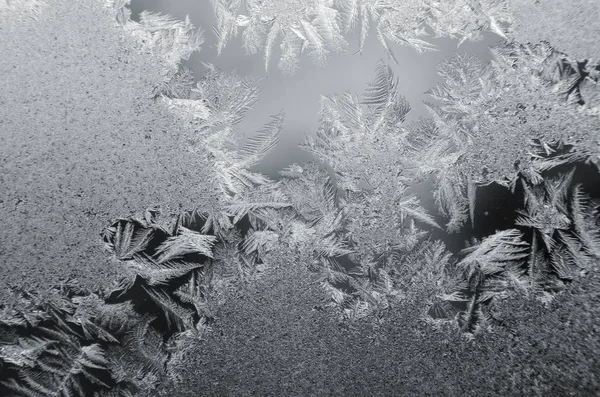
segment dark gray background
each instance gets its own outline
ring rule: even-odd
[[[262,54],[246,55],[239,37],[230,41],[220,56],[216,53],[216,38],[212,31],[216,20],[209,0],[133,0],[131,5],[133,20],[144,10],[167,13],[182,20],[188,14],[193,24],[203,30],[205,41],[200,52],[196,53],[184,64],[194,70],[197,78],[201,78],[204,68],[201,62],[213,64],[226,71],[235,71],[241,76],[261,77],[261,94],[257,103],[240,125],[240,130],[249,137],[269,121],[269,117],[283,109],[286,115],[282,139],[276,149],[268,155],[257,170],[274,177],[278,170],[294,162],[302,162],[311,158],[296,147],[306,133],[313,133],[318,126],[319,96],[347,91],[361,93],[368,82],[374,78],[377,61],[383,59],[390,64],[399,80],[400,93],[411,103],[412,109],[407,118],[407,123],[428,114],[422,103],[428,97],[423,93],[439,81],[436,69],[438,62],[456,53],[458,40],[448,39],[430,39],[438,46],[439,51],[418,54],[415,50],[406,47],[392,46],[400,65],[396,65],[387,58],[377,39],[374,30],[369,34],[362,53],[353,55],[358,49],[358,34],[347,38],[351,46],[345,54],[333,55],[325,68],[316,67],[309,58],[304,55],[299,70],[294,76],[283,75],[277,68],[279,52],[277,43],[267,74]],[[467,42],[462,44],[458,51],[471,53],[486,61],[490,58],[489,46],[499,37],[492,33],[486,33],[484,41],[475,43]]]

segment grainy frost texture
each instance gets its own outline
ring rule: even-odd
[[[161,203],[167,213],[191,207],[203,197],[208,181],[208,167],[200,154],[189,154],[186,132],[190,130],[159,102],[153,99],[155,87],[162,81],[160,61],[157,55],[139,51],[136,43],[117,23],[114,14],[97,1],[15,2],[0,10],[0,64],[2,87],[0,94],[0,217],[4,224],[0,232],[0,248],[3,294],[7,285],[16,283],[36,288],[53,285],[70,276],[88,287],[108,286],[118,277],[119,269],[103,252],[100,233],[110,220]]]
[[[513,29],[516,40],[523,43],[529,42],[533,43],[547,41],[553,44],[559,50],[567,53],[575,59],[582,60],[588,58],[597,58],[600,51],[600,45],[597,39],[599,33],[598,26],[598,17],[600,13],[600,2],[593,0],[577,0],[566,2],[559,0],[542,0],[538,1],[526,0],[510,0],[509,5],[514,16],[514,22]]]

